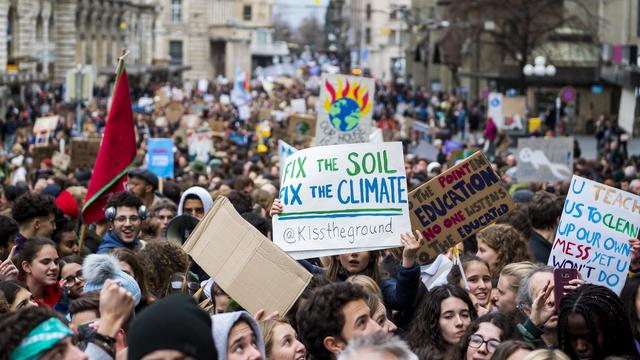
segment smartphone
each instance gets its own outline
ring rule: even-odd
[[[566,294],[565,286],[570,284],[568,282],[574,279],[578,279],[578,270],[573,268],[555,268],[554,271],[554,299],[556,308],[559,312],[560,303],[562,299]]]

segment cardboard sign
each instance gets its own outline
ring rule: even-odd
[[[213,147],[213,136],[212,131],[207,127],[189,131],[187,136],[188,152],[191,159],[194,160],[200,161],[206,164],[209,162],[210,152]]]
[[[91,139],[74,139],[71,140],[71,168],[74,169],[82,168],[87,169],[91,169],[95,166],[95,162],[100,148],[101,139],[97,138]]]
[[[573,176],[549,259],[548,265],[558,268],[577,268],[587,283],[605,286],[620,294],[625,282],[631,256],[631,249],[628,243],[628,239],[637,239],[640,226],[640,197],[578,176]]]
[[[266,120],[271,120],[271,109],[260,109],[258,112],[258,119],[259,121]]]
[[[216,133],[224,132],[225,130],[225,123],[223,120],[211,119],[213,120],[209,120],[209,126],[212,131]]]
[[[58,147],[54,145],[48,145],[46,146],[37,146],[32,148],[32,157],[33,159],[32,166],[37,169],[40,165],[40,161],[47,159],[51,159],[55,151],[58,150]]]
[[[289,156],[297,151],[298,150],[284,141],[282,140],[278,140],[278,151],[279,159],[280,177],[280,181],[282,181],[283,174],[283,170],[286,163],[286,160]]]
[[[556,138],[518,138],[518,145],[517,169],[516,176],[518,182],[545,182],[569,180],[573,173],[573,150],[574,142],[572,137],[560,137]]]
[[[180,119],[183,114],[185,110],[183,106],[179,103],[173,102],[166,108],[165,112],[165,116],[170,123],[172,124],[176,123]]]
[[[314,137],[316,134],[316,122],[317,120],[315,115],[296,114],[289,117],[289,121],[288,132],[291,136],[307,136]]]
[[[69,155],[55,151],[52,157],[52,163],[54,167],[63,171],[67,170],[70,164],[71,158]]]
[[[303,114],[307,112],[306,102],[307,101],[303,98],[299,99],[293,99],[290,101],[291,105],[291,112]]]
[[[264,308],[267,314],[276,311],[283,316],[288,312],[309,283],[312,275],[288,256],[239,215],[226,197],[218,197],[211,208],[189,236],[183,248],[193,259],[231,297],[250,313],[254,313]]]
[[[349,252],[387,248],[400,246],[400,234],[410,231],[407,197],[408,193],[404,165],[402,144],[398,142],[370,143],[317,147],[301,150],[289,155],[284,166],[279,198],[283,205],[283,212],[273,219],[274,232],[273,241],[295,259],[332,255]]]
[[[321,85],[321,91],[319,100],[321,104],[317,123],[314,144],[320,146],[337,144],[360,143],[368,142],[372,126],[372,117],[374,102],[375,83],[374,79],[342,75],[324,75]]]
[[[412,228],[420,230],[426,241],[418,253],[418,263],[423,264],[431,263],[439,254],[444,253],[450,248],[494,222],[515,207],[513,202],[508,192],[501,183],[500,177],[493,170],[490,163],[482,152],[478,151],[468,158],[409,193],[409,205]]]
[[[503,107],[502,111],[504,116],[504,125],[505,129],[522,129],[522,119],[524,119],[526,114],[526,98],[523,96],[519,96],[515,97],[505,97],[503,100]]]
[[[45,117],[37,118],[35,123],[33,127],[33,133],[35,137],[35,146],[44,146],[48,145],[50,139],[53,135],[53,133],[56,129],[59,117],[57,116],[51,116]]]
[[[156,176],[164,178],[173,178],[174,174],[174,166],[173,139],[169,138],[148,138],[147,166],[149,171],[153,172]]]

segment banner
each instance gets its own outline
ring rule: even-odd
[[[605,286],[620,294],[626,280],[631,254],[631,249],[628,243],[628,239],[637,239],[640,225],[640,197],[578,176],[573,176],[552,249],[547,264],[556,268],[577,268],[587,283]]]
[[[314,144],[318,146],[351,143],[363,143],[369,141],[369,134],[371,133],[375,86],[373,79],[342,75],[324,75],[321,88],[320,99],[321,104],[317,124]]]
[[[174,176],[173,172],[174,168],[173,139],[169,138],[149,138],[148,143],[147,164],[148,170],[155,174],[156,176],[164,178],[173,178]]]
[[[297,151],[297,149],[289,144],[282,140],[278,140],[278,147],[279,163],[280,181],[282,182],[283,172],[284,166],[285,168],[286,161],[289,156]]]
[[[402,144],[398,142],[389,142],[317,147],[301,150],[289,155],[282,171],[283,177],[279,198],[283,204],[283,212],[273,219],[274,242],[293,257],[297,259],[401,246],[400,235],[410,231],[407,198],[408,194],[404,165]]]
[[[478,151],[457,165],[429,181],[413,191],[409,195],[409,208],[412,227],[421,231],[426,241],[418,252],[418,263],[423,264],[430,263],[439,254],[446,253],[448,249],[491,224],[515,207],[513,201],[489,162],[482,152]]]
[[[545,182],[569,180],[573,173],[573,150],[574,142],[572,137],[560,137],[556,138],[518,138],[518,145],[517,169],[516,176],[518,182]]]

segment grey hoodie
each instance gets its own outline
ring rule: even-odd
[[[247,311],[238,311],[234,312],[212,315],[212,333],[219,359],[227,359],[228,356],[227,351],[229,334],[233,326],[240,320],[246,321],[250,326],[256,336],[258,348],[262,356],[262,358],[266,360],[265,347],[264,342],[257,323],[253,317]]]

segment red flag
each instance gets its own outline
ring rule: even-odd
[[[111,107],[108,115],[104,134],[89,184],[82,212],[83,223],[88,224],[102,220],[104,216],[104,209],[111,194],[126,190],[126,176],[133,164],[136,154],[136,148],[133,113],[126,71],[123,69],[114,90]]]

